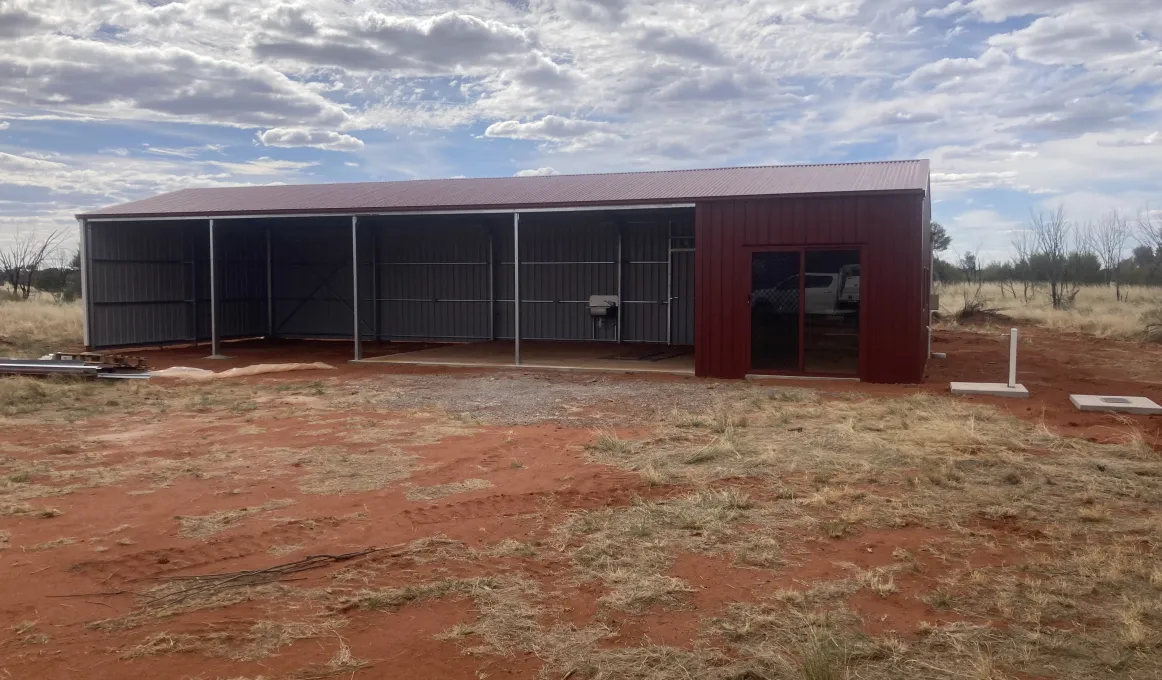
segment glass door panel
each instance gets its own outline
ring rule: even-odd
[[[752,254],[750,299],[751,315],[751,368],[762,371],[800,371],[800,311],[801,251],[779,251],[775,252],[756,252]]]
[[[808,373],[847,374],[854,375],[858,373],[860,329],[860,254],[858,250],[808,250],[805,255],[804,298],[804,371]]]

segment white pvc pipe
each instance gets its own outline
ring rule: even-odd
[[[1009,372],[1008,381],[1008,387],[1012,388],[1016,386],[1017,375],[1016,363],[1019,332],[1017,328],[1012,328],[1010,332]]]

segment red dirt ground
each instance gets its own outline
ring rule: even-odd
[[[576,510],[628,504],[634,497],[655,494],[633,473],[587,462],[582,447],[594,437],[591,429],[540,424],[520,427],[480,426],[468,434],[447,436],[436,443],[400,446],[419,459],[419,468],[405,482],[375,491],[345,495],[307,495],[298,490],[296,470],[270,471],[269,475],[182,477],[155,493],[129,495],[146,487],[111,485],[36,500],[35,505],[57,507],[64,514],[51,519],[3,518],[0,527],[12,531],[11,548],[0,552],[0,676],[24,678],[280,677],[309,665],[325,663],[338,648],[338,637],[300,641],[259,662],[236,662],[193,654],[171,654],[124,661],[117,654],[157,632],[244,630],[257,619],[301,618],[320,606],[295,600],[289,605],[254,602],[191,614],[124,632],[86,630],[87,623],[128,612],[135,604],[132,595],[107,593],[142,588],[159,576],[257,568],[315,553],[334,553],[401,544],[437,534],[476,547],[493,546],[505,539],[544,542],[548,529]],[[1021,349],[1019,378],[1034,395],[1029,401],[976,398],[1069,435],[1101,440],[1121,440],[1132,425],[1157,445],[1162,435],[1158,419],[1079,413],[1067,402],[1070,392],[1160,396],[1162,348],[1027,329]],[[809,543],[810,550],[780,572],[738,568],[725,559],[677,554],[671,573],[694,586],[689,609],[612,615],[616,645],[659,644],[690,646],[702,618],[719,614],[729,602],[750,601],[779,589],[795,589],[801,579],[843,574],[842,562],[868,568],[890,564],[897,547],[918,553],[920,547],[943,539],[935,532],[910,528]],[[99,417],[66,426],[7,428],[4,442],[16,448],[56,445],[59,455],[100,448],[107,465],[145,455],[183,460],[226,442],[256,447],[300,447],[330,443],[336,422],[355,417],[400,419],[401,427],[417,427],[415,416],[354,411],[328,412],[281,420],[222,412],[170,414],[154,425]],[[484,658],[465,655],[457,644],[433,636],[476,617],[472,600],[444,599],[404,608],[389,625],[375,612],[353,612],[340,634],[355,656],[375,663],[349,677],[435,678],[532,677],[541,664],[535,657]],[[221,369],[257,363],[326,361],[337,370],[268,375],[244,380],[310,380],[395,374],[478,373],[482,370],[347,363],[349,343],[248,342],[227,345],[232,361],[205,360],[206,347],[138,351],[156,368],[177,365]],[[536,560],[491,557],[486,563],[391,561],[372,585],[380,587],[422,582],[417,577],[471,576],[511,569],[538,579],[547,593],[556,589],[567,621],[582,625],[599,616],[600,584],[564,585],[572,566],[545,549]],[[1005,380],[1008,341],[1000,335],[940,331],[932,347],[949,358],[930,361],[925,385],[903,386],[792,380],[780,384],[883,395],[946,391],[949,380]],[[922,570],[896,580],[900,591],[884,599],[862,590],[849,604],[864,616],[866,632],[913,634],[919,621],[955,620],[954,615],[935,612],[918,597],[930,589],[941,566],[921,558]],[[296,503],[257,515],[204,541],[180,537],[175,517],[259,505],[280,498]],[[408,488],[458,482],[470,478],[488,480],[492,487],[429,502],[408,500]],[[22,644],[12,627],[28,620],[50,638],[45,644]],[[306,573],[296,587],[325,587],[332,569]],[[43,551],[21,548],[65,537],[79,542]],[[617,376],[624,380],[693,381],[685,376]],[[266,551],[281,544],[302,546],[282,559]],[[244,425],[265,429],[260,434],[239,434]],[[372,445],[344,444],[353,454]],[[1006,560],[1005,554],[979,556],[981,560]]]
[[[1018,381],[1029,389],[1032,397],[1026,401],[987,397],[965,397],[970,400],[1000,405],[1021,419],[1044,423],[1062,434],[1102,441],[1121,436],[1130,422],[1155,444],[1162,442],[1162,422],[1155,418],[1078,412],[1069,402],[1069,394],[1131,395],[1162,398],[1162,346],[1049,331],[1035,328],[1022,328],[1018,359]],[[151,367],[189,366],[219,371],[249,364],[323,361],[335,367],[337,371],[285,374],[285,379],[317,379],[334,376],[362,376],[380,374],[487,374],[488,369],[350,363],[350,342],[290,341],[244,341],[223,344],[232,360],[206,360],[207,346],[140,350],[133,353],[147,358]],[[1005,382],[1008,369],[1008,331],[998,328],[979,332],[959,331],[935,331],[932,352],[948,354],[946,359],[930,359],[923,385],[877,385],[854,382],[780,379],[777,384],[802,386],[831,391],[856,391],[875,395],[906,394],[918,391],[947,392],[949,381]],[[429,344],[367,343],[364,348],[367,355],[390,354]],[[603,374],[634,380],[665,381],[703,380],[673,374]]]

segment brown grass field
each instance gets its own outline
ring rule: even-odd
[[[1068,309],[1058,310],[1053,308],[1043,284],[1027,302],[1024,298],[1022,284],[1016,283],[1016,293],[995,283],[983,285],[979,293],[983,306],[1019,323],[1066,332],[1079,333],[1101,338],[1128,340],[1142,340],[1147,338],[1147,325],[1162,324],[1162,287],[1122,286],[1122,301],[1117,299],[1114,288],[1100,285],[1082,287],[1072,306]],[[978,296],[975,287],[958,284],[941,287],[940,312],[946,318],[954,318],[964,307],[965,299]],[[1162,336],[1162,332],[1155,332],[1152,337],[1155,341]],[[946,322],[945,327],[955,327],[955,322]]]
[[[940,330],[934,348],[950,358],[932,362],[924,386],[906,387],[837,382],[731,382],[678,378],[425,369],[342,364],[346,346],[293,344],[278,353],[283,360],[326,359],[338,369],[199,383],[160,380],[114,384],[3,378],[0,391],[0,678],[464,678],[639,679],[1042,678],[1162,678],[1162,463],[1157,419],[1076,413],[1066,402],[1070,391],[1159,395],[1162,347],[1031,329],[1023,336],[1021,379],[1035,394],[1028,402],[945,397],[949,379],[1003,379],[1006,345],[998,330]],[[209,366],[202,348],[146,352],[152,364]],[[295,571],[311,555],[348,555],[376,551]]]

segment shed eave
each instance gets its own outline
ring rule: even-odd
[[[662,209],[695,208],[695,200],[666,200],[596,202],[589,203],[498,205],[450,206],[413,206],[393,208],[345,208],[310,210],[275,210],[143,213],[124,213],[102,212],[78,214],[75,218],[92,222],[109,221],[142,220],[243,219],[272,218],[280,217],[289,218],[364,216],[484,214],[510,214],[514,212],[551,212],[614,209]]]
[[[915,188],[821,192],[702,196],[677,199],[646,199],[634,201],[618,201],[552,204],[542,203],[507,205],[429,206],[413,206],[393,208],[344,208],[313,210],[200,211],[192,212],[134,213],[98,212],[75,214],[76,219],[92,222],[139,220],[143,221],[213,219],[228,219],[291,218],[444,214],[506,214],[516,212],[547,212],[581,210],[624,209],[661,209],[694,208],[697,203],[757,199],[834,198],[862,195],[924,195],[926,190]]]

